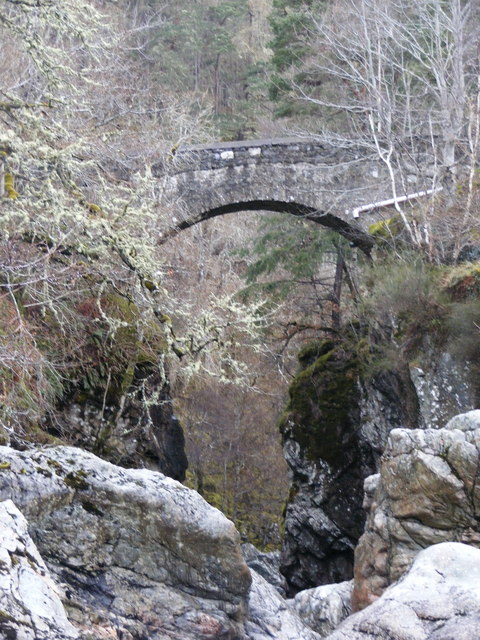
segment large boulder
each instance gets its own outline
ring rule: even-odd
[[[298,614],[279,594],[274,587],[256,572],[252,570],[252,585],[249,600],[249,612],[245,628],[248,640],[321,640],[322,636],[318,634],[306,625],[304,620]]]
[[[409,640],[478,640],[480,624],[480,550],[464,544],[454,543],[440,543],[420,552],[409,571],[395,584],[389,587],[377,601],[365,609],[349,617],[331,634],[327,636],[328,640]]]
[[[337,626],[351,614],[351,596],[353,585],[353,581],[349,581],[341,583],[322,586],[299,592],[293,600],[288,601],[292,607],[303,621],[306,624],[323,638],[333,631]]]
[[[57,589],[35,545],[29,535],[26,519],[10,499],[0,503],[0,637],[7,640],[75,640],[80,636],[68,620]]]
[[[79,449],[63,447],[21,452],[0,446],[0,500],[12,499],[28,520],[30,533],[56,582],[63,585],[66,611],[85,639],[105,637],[129,640],[147,637],[151,640],[239,640],[243,639],[251,575],[242,557],[239,537],[232,523],[197,494],[179,483],[156,472],[120,468]]]
[[[408,570],[417,554],[427,546],[446,541],[464,542],[480,548],[480,523],[478,517],[480,510],[480,411],[473,411],[452,419],[443,430],[411,430],[397,429],[391,432],[380,467],[380,474],[371,477],[365,482],[366,506],[370,511],[365,531],[355,552],[355,583],[353,599],[355,609],[363,608],[377,599],[389,585],[396,581]]]

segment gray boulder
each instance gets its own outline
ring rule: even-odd
[[[245,625],[245,629],[248,640],[321,640],[321,636],[308,627],[293,608],[279,594],[274,587],[261,576],[252,570],[252,585],[249,598],[249,606],[248,619]]]
[[[240,640],[245,637],[244,628],[251,577],[241,553],[239,537],[232,523],[197,494],[179,483],[156,472],[122,469],[79,449],[63,447],[21,452],[0,446],[0,500],[13,500],[28,520],[30,533],[57,583],[61,583],[65,593],[64,604],[68,615],[82,633],[82,638],[118,637],[127,640],[146,638],[150,640]]]
[[[73,640],[80,636],[68,620],[57,589],[36,547],[28,533],[27,521],[10,499],[0,503],[0,637],[7,640]]]
[[[349,581],[341,583],[323,586],[303,591],[298,593],[293,600],[288,601],[305,624],[315,631],[323,638],[333,631],[337,626],[351,614],[351,596],[353,585],[353,581]]]
[[[396,584],[389,587],[376,602],[345,620],[331,635],[326,637],[330,640],[478,640],[480,625],[480,550],[464,544],[454,543],[439,543],[419,553],[410,569]]]
[[[398,429],[391,432],[380,467],[380,474],[369,478],[365,484],[366,500],[365,504],[370,511],[364,535],[360,539],[355,554],[355,584],[353,598],[354,608],[359,609],[371,603],[382,594],[386,587],[396,581],[408,570],[417,554],[426,547],[445,541],[464,542],[480,548],[480,524],[478,518],[480,507],[480,411],[475,411],[452,419],[444,430],[410,430]]]

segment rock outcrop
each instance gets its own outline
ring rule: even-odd
[[[239,536],[232,523],[193,491],[157,472],[119,468],[89,453],[72,447],[54,447],[20,452],[7,447],[0,447],[0,637],[8,640],[232,640],[320,640],[321,636],[311,629],[278,592],[283,580],[277,573],[278,558],[246,548],[245,552],[276,585],[272,585],[244,563]]]
[[[299,356],[301,368],[290,388],[290,400],[280,424],[284,445],[284,453],[291,472],[292,484],[289,502],[287,506],[281,569],[289,584],[290,594],[322,584],[341,582],[352,578],[354,548],[364,528],[365,514],[362,508],[364,478],[375,472],[390,429],[400,426],[417,426],[418,408],[414,389],[408,377],[385,371],[367,382],[362,381],[358,354],[348,344],[326,341],[310,345]]]
[[[285,579],[280,572],[280,561],[281,559],[279,551],[265,552],[259,550],[253,545],[249,543],[242,544],[242,552],[245,560],[248,566],[266,580],[270,585],[274,586],[278,593],[283,597],[286,595],[287,585]]]
[[[30,533],[57,584],[61,584],[65,593],[64,606],[71,621],[76,625],[84,640],[102,637],[126,640],[145,638],[152,640],[196,640],[220,638],[239,640],[245,637],[244,628],[251,577],[241,553],[239,537],[232,523],[195,493],[177,482],[152,471],[123,469],[104,461],[89,453],[70,447],[56,447],[43,450],[20,452],[0,446],[0,499],[13,501],[28,520]]]
[[[179,481],[183,481],[188,464],[185,449],[185,440],[182,428],[173,412],[169,386],[159,374],[149,372],[146,375],[138,364],[127,394],[109,396],[105,393],[87,394],[76,393],[66,402],[50,427],[51,431],[62,438],[65,442],[88,450],[117,465],[136,468],[146,468],[160,472]]]
[[[397,370],[382,370],[373,375],[363,370],[362,339],[345,336],[342,340],[313,343],[300,354],[300,369],[289,390],[290,400],[280,424],[283,440],[285,457],[289,465],[292,479],[290,496],[286,511],[284,543],[282,555],[282,572],[287,578],[290,594],[319,585],[349,580],[353,574],[353,551],[364,528],[363,483],[366,477],[377,472],[380,458],[391,430],[397,428],[416,429],[437,428],[457,413],[475,407],[475,390],[464,364],[458,364],[450,354],[434,352],[427,338],[423,357],[416,360],[415,365],[398,365]]]
[[[6,640],[75,640],[80,636],[68,620],[57,589],[35,545],[29,535],[27,527],[27,521],[10,499],[0,503],[0,637]]]
[[[362,608],[374,602],[388,586],[397,580],[408,570],[419,551],[431,545],[446,541],[464,542],[480,548],[480,524],[478,516],[480,509],[480,411],[474,411],[452,418],[444,429],[410,430],[398,429],[391,432],[380,467],[380,474],[366,480],[366,505],[370,510],[365,532],[359,542],[355,555],[355,583],[353,599],[355,608]]]
[[[440,543],[420,552],[409,571],[395,584],[388,588],[378,600],[365,609],[349,617],[331,635],[327,636],[328,640],[429,640],[477,640],[480,627],[480,550],[464,544],[454,543]]]

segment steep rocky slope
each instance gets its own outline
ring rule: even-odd
[[[280,424],[284,445],[285,456],[290,468],[292,487],[286,511],[285,532],[282,559],[282,572],[288,580],[291,594],[317,585],[351,579],[353,572],[353,553],[365,523],[365,514],[362,508],[364,479],[376,471],[390,431],[396,428],[438,428],[454,415],[475,407],[474,376],[469,379],[468,367],[455,361],[451,354],[436,352],[430,345],[425,345],[423,360],[390,369],[383,368],[373,373],[365,365],[362,341],[353,342],[351,335],[341,340],[313,343],[300,354],[300,370],[290,388],[290,400]]]

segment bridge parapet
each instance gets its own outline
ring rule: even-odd
[[[253,164],[257,165],[282,163],[289,164],[305,163],[333,165],[343,162],[365,161],[367,157],[364,151],[357,147],[337,147],[326,145],[314,139],[294,138],[285,138],[281,139],[268,139],[226,142],[179,147],[172,155],[169,169],[169,173],[178,173],[195,170],[213,170],[226,167]],[[372,153],[369,159],[378,165],[378,159]]]

